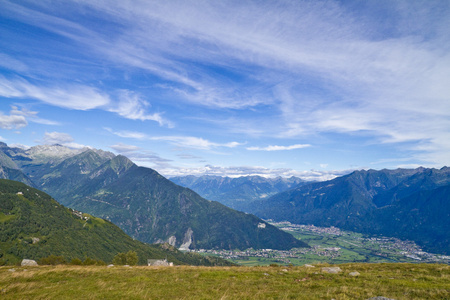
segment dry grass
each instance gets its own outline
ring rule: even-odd
[[[7,299],[139,299],[333,299],[366,299],[371,297],[380,296],[397,299],[450,299],[450,267],[446,265],[404,264],[346,264],[340,266],[343,272],[339,274],[323,274],[319,265],[314,268],[296,267],[291,268],[283,267],[140,267],[129,268],[123,267],[110,268],[99,266],[49,266],[28,268],[16,267],[14,272],[10,271],[11,267],[0,267],[0,299]],[[347,274],[357,270],[361,275],[353,278]]]

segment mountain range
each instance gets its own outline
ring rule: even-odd
[[[414,169],[380,170],[361,170],[329,181],[306,184],[278,194],[266,200],[255,202],[251,212],[262,218],[280,221],[288,221],[299,224],[313,224],[317,226],[334,226],[345,229],[364,233],[384,235],[413,240],[427,250],[439,253],[450,254],[450,168],[444,167],[440,169],[419,168]]]
[[[217,201],[231,208],[242,211],[251,211],[252,202],[257,200],[266,199],[276,194],[307,183],[307,182],[299,178],[293,176],[289,178],[284,178],[280,177],[274,178],[267,178],[259,176],[246,176],[234,178],[208,175],[198,177],[190,175],[169,178],[170,180],[179,185],[189,188],[193,190],[206,199]]]
[[[24,258],[39,260],[51,255],[62,256],[67,262],[75,258],[82,260],[87,258],[111,262],[116,254],[134,250],[138,255],[140,264],[146,264],[147,259],[160,259],[165,258],[176,264],[207,265],[229,265],[229,262],[213,257],[206,257],[193,253],[183,253],[168,244],[154,245],[146,244],[133,239],[116,226],[110,222],[81,212],[66,208],[58,203],[47,194],[17,181],[0,179],[0,265],[17,263]]]
[[[74,150],[58,145],[33,147],[27,150],[9,147],[1,142],[0,149],[3,153],[1,163],[8,171],[13,170],[22,172],[23,180],[48,193],[63,205],[109,220],[134,238],[146,243],[158,243],[167,242],[182,249],[216,248],[225,249],[267,248],[276,249],[289,249],[295,247],[303,247],[307,245],[255,216],[234,210],[214,201],[206,200],[191,190],[177,185],[162,176],[151,168],[139,167],[123,156],[100,150],[87,148]]]

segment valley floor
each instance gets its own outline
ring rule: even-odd
[[[251,267],[193,267],[187,266],[165,267],[131,267],[79,266],[0,267],[0,299],[7,299],[219,299],[366,299],[379,296],[395,299],[450,299],[450,266],[441,264],[363,264],[359,263],[338,265],[343,271],[337,274],[326,273],[321,269],[326,265],[317,265],[313,267],[285,267],[281,266]],[[359,276],[350,276],[349,272],[358,272]]]
[[[249,249],[244,251],[216,250],[201,250],[197,252],[207,255],[215,255],[229,260],[235,263],[246,266],[268,265],[275,264],[300,266],[305,264],[324,263],[337,264],[357,262],[372,263],[402,262],[411,263],[439,263],[450,264],[450,256],[429,253],[422,250],[418,245],[411,241],[379,236],[375,237],[364,236],[363,234],[343,230],[333,227],[318,227],[311,225],[302,225],[292,224],[288,222],[271,223],[271,224],[294,235],[297,238],[307,243],[312,248],[306,248],[292,249],[288,251],[281,251],[268,249],[256,250]]]

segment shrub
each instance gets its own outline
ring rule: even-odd
[[[113,262],[114,265],[128,265],[132,266],[137,265],[139,259],[138,258],[137,252],[131,250],[126,253],[119,253],[114,257]]]
[[[91,258],[87,257],[83,262],[83,265],[96,265],[97,263],[97,261]]]
[[[41,265],[56,265],[65,264],[67,263],[64,257],[63,256],[49,255],[48,257],[42,258],[38,261],[38,264]]]
[[[81,265],[84,263],[80,260],[82,259],[77,258],[73,258],[70,263],[72,265]]]

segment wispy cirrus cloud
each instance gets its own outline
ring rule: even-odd
[[[301,149],[311,147],[311,145],[309,144],[297,144],[293,145],[285,146],[274,145],[270,145],[266,147],[248,147],[245,149],[252,151],[281,151],[288,150]]]
[[[46,87],[33,84],[22,78],[8,79],[3,76],[0,76],[0,96],[8,98],[27,98],[36,99],[51,105],[69,109],[82,110],[88,110],[104,106],[110,103],[110,99],[109,96],[92,87],[75,84],[63,87],[57,86]]]
[[[224,147],[227,148],[234,148],[238,146],[243,145],[243,143],[233,142],[224,143],[220,143],[212,142],[206,139],[197,137],[185,136],[151,136],[147,134],[141,132],[129,131],[125,130],[115,131],[110,128],[103,128],[113,134],[123,138],[129,138],[141,140],[162,141],[166,141],[178,147],[185,148],[197,149],[202,150],[210,150],[214,148]]]
[[[145,121],[149,120],[157,122],[162,126],[173,127],[173,123],[167,120],[159,113],[148,114],[148,110],[150,103],[144,100],[138,93],[125,90],[119,90],[110,94],[103,92],[97,88],[79,84],[63,84],[56,86],[44,86],[33,84],[22,78],[8,79],[0,75],[0,96],[6,98],[29,99],[35,99],[47,104],[67,109],[84,111],[95,109],[100,109],[116,113],[122,117],[128,119]],[[35,117],[32,120],[38,123],[50,125],[54,125],[58,122],[53,122]]]
[[[172,122],[169,121],[162,117],[160,113],[156,113],[150,114],[147,111],[150,106],[149,102],[142,99],[142,96],[134,92],[129,91],[125,90],[118,91],[118,101],[109,108],[108,109],[109,111],[114,112],[125,118],[133,120],[139,120],[143,121],[150,120],[158,122],[161,126],[165,125],[170,128],[174,126]]]
[[[143,149],[140,147],[132,145],[122,143],[118,143],[110,146],[109,147],[118,153],[125,156],[131,160],[138,165],[142,165],[153,168],[157,170],[166,169],[171,169],[175,167],[171,165],[172,160],[163,158],[154,152]]]

